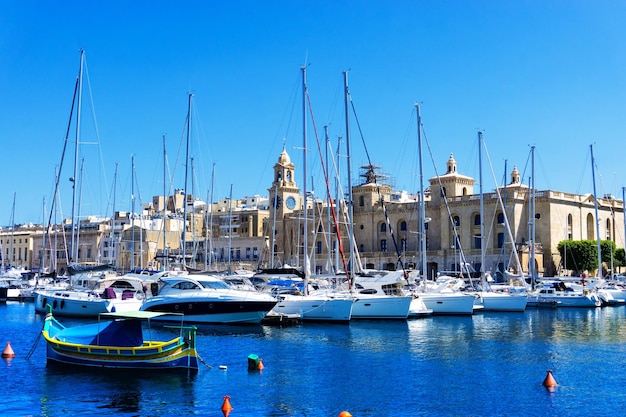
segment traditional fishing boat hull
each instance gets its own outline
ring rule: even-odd
[[[115,320],[106,324],[99,323],[67,328],[60,323],[49,313],[46,317],[42,333],[47,343],[47,362],[91,367],[121,369],[198,369],[198,357],[195,346],[195,327],[186,328],[186,335],[167,341],[143,341],[140,319],[153,318],[158,314],[144,313],[136,313],[130,316],[117,315],[111,317],[122,317],[122,320]]]

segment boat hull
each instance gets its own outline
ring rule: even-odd
[[[198,297],[181,298],[156,296],[149,299],[142,305],[141,310],[155,312],[184,314],[185,321],[191,323],[224,324],[259,324],[269,311],[276,305],[276,301],[249,301],[218,299],[199,300]],[[172,319],[165,318],[156,318],[153,320],[163,320],[168,321]]]
[[[435,315],[472,315],[474,311],[474,305],[475,297],[469,294],[453,293],[448,294],[440,293],[420,293],[418,295],[426,307]]]
[[[64,291],[35,291],[34,295],[35,311],[41,313],[48,313],[47,306],[50,306],[51,311],[54,315],[61,316],[88,318],[94,318],[103,313],[112,312],[121,312],[138,311],[142,305],[143,301],[136,299],[104,299],[88,292],[66,290]]]
[[[283,295],[279,301],[273,309],[275,313],[288,315],[299,314],[302,321],[344,322],[346,323],[350,321],[353,309],[353,300],[350,298],[332,298],[313,296]]]
[[[512,294],[492,292],[483,292],[485,293],[480,293],[477,299],[482,307],[481,311],[492,311],[515,312],[523,312],[526,308],[528,300],[528,296],[525,294]]]
[[[112,340],[107,334],[107,326],[98,324],[85,325],[67,329],[53,318],[52,314],[47,314],[42,333],[47,343],[47,362],[88,367],[122,369],[198,369],[198,356],[195,347],[195,328],[189,328],[185,336],[178,337],[169,341],[161,342],[144,341],[136,336],[124,336],[124,340],[134,340],[135,344],[108,345],[104,340]],[[141,323],[134,323],[135,328],[141,333]]]
[[[366,296],[362,294],[357,294],[352,311],[352,319],[391,319],[402,320],[408,317],[413,296]]]

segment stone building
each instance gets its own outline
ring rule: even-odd
[[[517,167],[512,170],[509,184],[491,192],[483,192],[485,236],[481,236],[480,194],[475,191],[475,179],[459,173],[457,161],[450,155],[444,174],[429,179],[429,186],[424,193],[426,223],[425,228],[429,277],[441,271],[459,270],[461,264],[469,264],[477,271],[481,271],[482,245],[485,245],[485,270],[493,273],[506,270],[516,273],[519,268],[514,255],[518,256],[523,273],[528,273],[531,249],[535,251],[535,264],[540,275],[551,276],[562,273],[557,245],[563,239],[595,239],[596,221],[593,195],[578,195],[548,190],[534,192],[535,216],[531,215],[532,190],[521,182]],[[354,264],[369,269],[397,269],[401,263],[410,269],[419,267],[418,212],[420,196],[394,191],[377,172],[377,167],[365,166],[361,175],[362,182],[352,186],[353,206]],[[302,245],[304,199],[296,183],[296,168],[284,149],[274,167],[272,186],[269,190],[271,203],[269,212],[271,257],[273,265],[288,264],[294,266],[303,265],[304,249]],[[349,250],[347,207],[346,202],[331,200],[338,220],[334,221],[326,199],[307,198],[307,205],[309,254],[312,274],[344,269],[339,252],[343,249],[347,265],[352,265]],[[601,238],[613,240],[617,247],[624,247],[623,202],[609,196],[598,198],[599,226]],[[535,243],[531,240],[533,222],[535,227]],[[341,239],[341,246],[337,238],[337,225]]]

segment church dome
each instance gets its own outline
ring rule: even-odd
[[[283,148],[283,150],[279,156],[278,161],[279,164],[283,165],[290,164],[291,162],[289,155],[287,153],[285,148]]]

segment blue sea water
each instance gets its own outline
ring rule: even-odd
[[[229,416],[280,416],[335,417],[345,409],[355,417],[374,416],[598,416],[623,415],[626,404],[626,334],[624,306],[598,309],[530,309],[523,313],[483,313],[468,317],[431,317],[399,322],[365,321],[343,325],[307,324],[285,328],[262,326],[199,326],[198,351],[207,364],[196,373],[148,373],[68,369],[46,366],[45,343],[42,338],[28,361],[25,357],[35,344],[43,323],[43,317],[35,313],[32,303],[11,302],[0,306],[0,346],[10,342],[17,358],[0,361],[3,388],[0,416],[171,416],[178,415],[223,416],[221,409],[224,396],[228,395],[233,409]],[[248,354],[258,354],[266,367],[262,371],[248,372],[247,361]],[[541,385],[549,368],[559,385],[552,393]],[[152,331],[165,337],[173,330],[153,326]],[[80,321],[59,319],[70,324]]]

